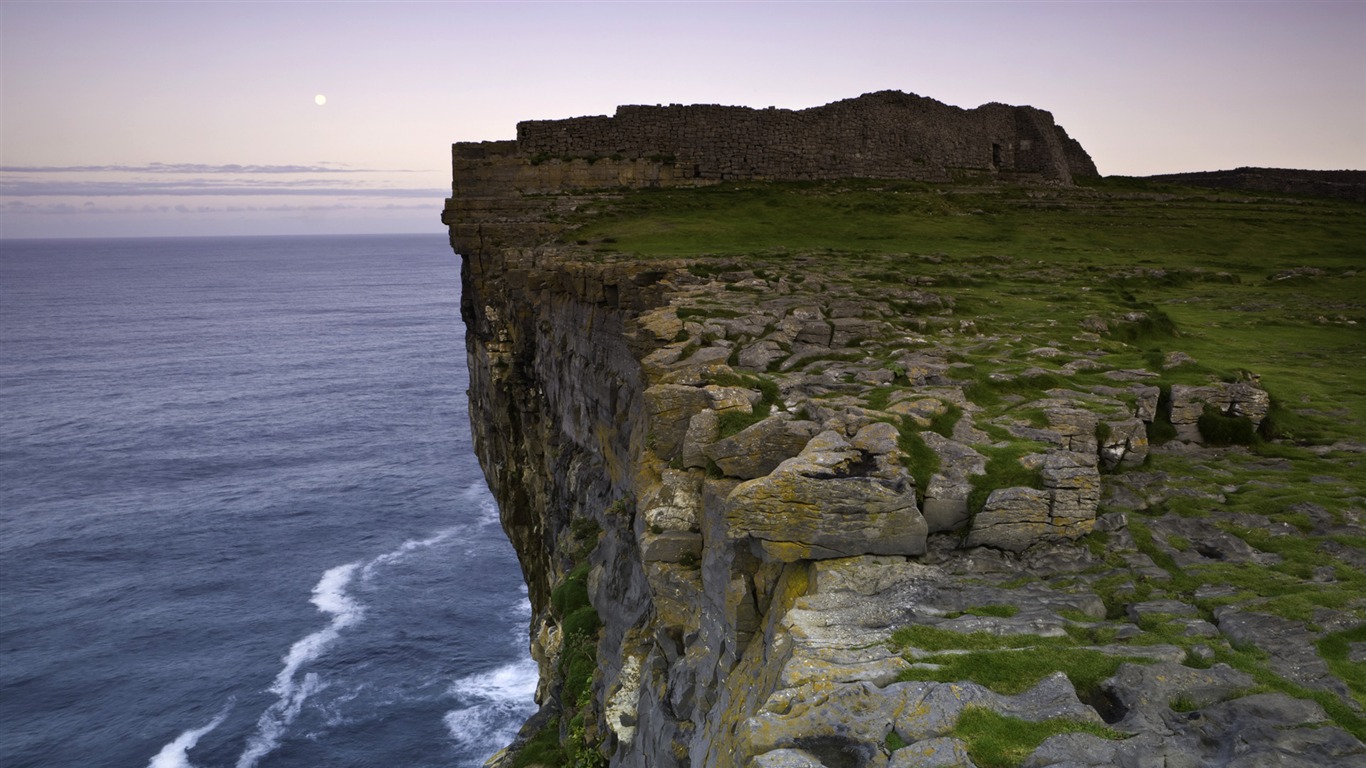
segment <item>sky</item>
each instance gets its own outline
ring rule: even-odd
[[[1030,2],[643,2],[83,2],[0,0],[0,238],[441,232],[440,210],[449,190],[451,142],[514,139],[517,121],[612,113],[619,104],[705,103],[801,109],[890,88],[969,108],[992,101],[1046,108],[1089,151],[1103,175],[1143,175],[1252,166],[1366,170],[1366,0],[1274,2]]]

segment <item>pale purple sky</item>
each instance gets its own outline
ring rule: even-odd
[[[439,211],[448,187],[451,142],[513,138],[517,121],[611,113],[618,104],[703,103],[804,108],[883,89],[905,90],[967,108],[994,101],[1045,108],[1091,152],[1102,174],[1138,175],[1251,166],[1366,169],[1366,0],[1275,2],[349,2],[80,2],[0,0],[0,237],[393,232],[440,232]]]

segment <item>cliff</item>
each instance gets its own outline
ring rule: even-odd
[[[1095,170],[1045,111],[996,104],[965,112],[907,94],[875,94],[804,112],[708,107],[621,108],[615,117],[521,124],[516,142],[455,146],[455,187],[445,215],[462,267],[474,443],[524,571],[532,602],[531,649],[542,669],[538,714],[495,765],[732,766],[1147,765],[1159,758],[1245,765],[1360,764],[1366,757],[1356,645],[1366,641],[1366,546],[1353,477],[1361,445],[1350,430],[1322,449],[1294,454],[1303,467],[1350,487],[1289,512],[1242,502],[1278,458],[1249,448],[1275,438],[1279,413],[1257,374],[1222,376],[1183,353],[1154,356],[1141,342],[1175,338],[1172,318],[1129,292],[1170,273],[1124,264],[1073,264],[1012,257],[973,234],[915,235],[927,249],[741,248],[726,256],[724,223],[749,227],[766,212],[826,206],[824,221],[872,216],[890,234],[910,217],[936,228],[989,218],[1017,244],[1031,241],[1016,225],[1061,208],[1089,216],[1133,197],[1071,187],[1074,176]],[[1292,525],[1331,554],[1316,563],[1316,599],[1249,585],[1248,572],[1290,562],[1301,576],[1310,555],[1264,533]],[[1005,722],[1034,728],[1016,757],[991,757],[971,730]],[[679,240],[646,255],[620,241],[690,231],[684,211],[699,211],[708,257]],[[1230,287],[1229,274],[1187,267],[1173,284]],[[811,218],[774,224],[793,238]],[[1340,323],[1356,322],[1361,306],[1349,301]],[[1089,296],[1090,285],[1117,286],[1115,295]],[[929,250],[934,236],[949,237],[949,252]]]

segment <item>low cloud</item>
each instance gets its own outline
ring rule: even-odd
[[[369,205],[360,205],[345,203],[302,205],[225,205],[221,206],[172,204],[131,206],[112,206],[89,203],[78,205],[67,203],[34,203],[13,200],[0,204],[0,213],[18,215],[127,215],[136,213],[225,214],[256,213],[286,213],[328,211],[428,211],[439,210],[437,203],[420,203]]]
[[[0,166],[0,173],[46,174],[63,173],[149,173],[172,174],[303,174],[334,173],[349,174],[372,173],[411,173],[416,171],[397,169],[374,169],[352,168],[340,164],[328,163],[313,165],[258,165],[224,164],[162,163],[151,163],[142,165],[91,165],[69,166]]]
[[[308,165],[174,164],[153,163],[144,165],[32,166],[0,166],[0,196],[11,198],[54,197],[80,198],[138,196],[248,196],[267,195],[392,198],[445,198],[449,193],[445,188],[401,186],[392,175],[418,172],[351,168],[335,163]]]
[[[196,179],[169,181],[128,180],[60,181],[8,179],[0,181],[0,197],[90,197],[133,196],[233,196],[250,195],[359,196],[379,198],[445,198],[450,192],[442,188],[404,188],[386,187],[362,182],[309,179],[288,181],[272,180],[240,180]]]

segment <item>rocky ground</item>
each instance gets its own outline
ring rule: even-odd
[[[1366,765],[1366,557],[1364,444],[1347,439],[1311,446],[1275,439],[1273,403],[1253,370],[1219,374],[1186,353],[1160,311],[1116,311],[1072,319],[1038,311],[1025,323],[981,305],[959,312],[957,291],[933,278],[877,274],[876,263],[833,269],[823,254],[783,254],[769,258],[702,260],[675,274],[670,306],[642,315],[640,325],[659,345],[645,360],[653,443],[666,489],[696,488],[698,478],[726,492],[728,536],[749,535],[768,561],[812,563],[809,587],[767,633],[784,655],[778,689],[736,735],[753,766],[1359,766]],[[640,504],[648,522],[639,533],[646,560],[688,569],[702,552],[698,521],[656,498]],[[1019,277],[1035,268],[1004,260],[995,267]],[[1166,353],[1138,352],[1154,336],[1162,337]],[[918,256],[946,274],[941,255]]]

